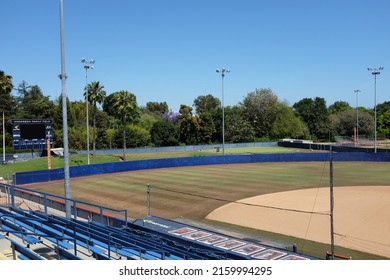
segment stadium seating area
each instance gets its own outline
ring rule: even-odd
[[[66,218],[63,211],[65,204],[64,200],[42,193],[0,183],[0,259],[27,260],[235,260],[258,259],[283,259],[306,260],[314,258],[283,248],[277,248],[254,242],[237,238],[174,221],[152,216],[128,221],[126,211],[107,208],[98,205],[86,204],[80,201],[71,200],[72,210],[71,218]],[[125,215],[120,218],[116,214]]]
[[[0,207],[0,228],[3,238],[8,239],[12,251],[13,259],[31,260],[52,259],[66,260],[89,259],[105,260],[114,259],[121,259],[136,260],[140,259],[151,260],[165,259],[170,260],[195,259],[230,259],[224,252],[216,250],[207,250],[191,247],[168,239],[168,238],[137,229],[126,227],[120,229],[94,222],[82,221],[73,219],[69,220],[55,215],[49,215],[39,211],[24,210],[10,207]]]

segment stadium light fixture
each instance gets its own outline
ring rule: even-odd
[[[225,129],[224,112],[224,81],[225,73],[230,73],[230,70],[223,68],[221,70],[217,69],[216,71],[217,73],[221,73],[222,81],[222,154],[225,155]]]
[[[85,89],[86,99],[86,115],[87,139],[87,161],[88,165],[90,164],[90,160],[89,143],[89,108],[88,103],[89,105],[88,88],[88,69],[94,69],[93,63],[94,65],[95,61],[94,59],[91,59],[88,63],[85,58],[81,58],[81,63],[83,63],[86,73],[85,75],[86,83]]]
[[[376,106],[377,108],[376,97],[376,83],[377,75],[378,75],[382,72],[379,72],[385,68],[382,66],[378,67],[380,68],[376,68],[368,67],[367,70],[371,72],[372,75],[374,75],[374,152],[377,153],[377,113]]]

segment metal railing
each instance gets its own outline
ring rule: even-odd
[[[0,183],[0,204],[9,205],[12,207],[25,207],[32,209],[40,210],[47,214],[54,214],[61,216],[65,216],[65,206],[66,198],[59,196],[8,184]],[[76,220],[81,219],[98,222],[102,224],[113,226],[119,226],[128,222],[127,209],[120,210],[72,199],[68,199],[70,201],[71,207],[72,218]]]

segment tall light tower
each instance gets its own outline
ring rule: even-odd
[[[377,107],[376,98],[376,77],[382,72],[379,72],[385,68],[382,66],[378,68],[376,68],[368,67],[367,70],[370,71],[371,71],[372,75],[374,75],[375,79],[374,77],[374,151],[376,154],[377,150],[377,116],[376,105]]]
[[[3,135],[3,159],[2,164],[5,164],[5,114],[3,109],[2,115],[2,119]]]
[[[64,35],[64,30],[63,7],[63,0],[60,0],[60,33],[61,67],[61,73],[59,76],[61,80],[62,88],[61,92],[62,100],[62,107],[63,129],[63,134],[64,156],[64,184],[65,200],[66,198],[65,204],[65,208],[66,218],[69,219],[71,218],[70,188],[70,176],[69,159],[68,136],[67,113],[67,108],[66,85],[66,80],[67,78],[65,68],[65,58]]]
[[[88,165],[90,164],[90,160],[89,143],[89,108],[88,103],[89,105],[88,88],[88,69],[92,69],[94,68],[93,63],[94,65],[95,61],[94,59],[91,59],[88,63],[85,58],[82,58],[81,61],[84,65],[85,70],[86,74],[85,73],[86,84],[85,88],[86,102],[86,116],[87,136],[87,159]]]
[[[225,155],[225,131],[224,114],[224,79],[225,73],[229,73],[230,71],[230,70],[223,68],[221,70],[217,69],[216,71],[217,73],[221,73],[222,81],[222,143],[222,154]]]
[[[362,91],[358,90],[354,90],[354,91],[356,94],[356,142],[358,143],[359,127],[358,111],[358,93]]]

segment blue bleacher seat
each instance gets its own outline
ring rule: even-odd
[[[188,242],[181,242],[180,238],[171,239],[173,238],[156,232],[148,231],[141,227],[130,224],[124,228],[117,228],[107,225],[91,222],[81,220],[69,219],[51,214],[47,214],[40,211],[28,211],[17,208],[10,208],[10,210],[0,209],[0,214],[13,215],[11,219],[5,218],[7,222],[2,224],[10,227],[13,232],[17,231],[26,243],[31,244],[35,242],[44,242],[49,241],[51,246],[55,248],[60,259],[82,259],[74,254],[80,246],[88,250],[91,256],[100,260],[117,259],[118,257],[129,259],[141,259],[150,260],[161,259],[172,260],[195,259],[227,259],[227,256],[216,250],[209,250],[196,246],[192,247]]]
[[[39,239],[31,235],[29,235],[19,226],[11,223],[11,222],[4,220],[2,221],[2,225],[1,227],[4,231],[11,232],[16,236],[22,239],[23,241],[28,243],[28,247],[30,244],[34,244],[41,243],[43,242]]]
[[[45,260],[45,259],[31,250],[18,243],[17,241],[10,239],[9,240],[11,243],[11,247],[13,251],[14,259],[16,255],[15,251],[21,253],[17,256],[20,258],[24,260]]]
[[[61,260],[82,260],[82,258],[60,247],[55,246],[55,250],[57,254]]]

